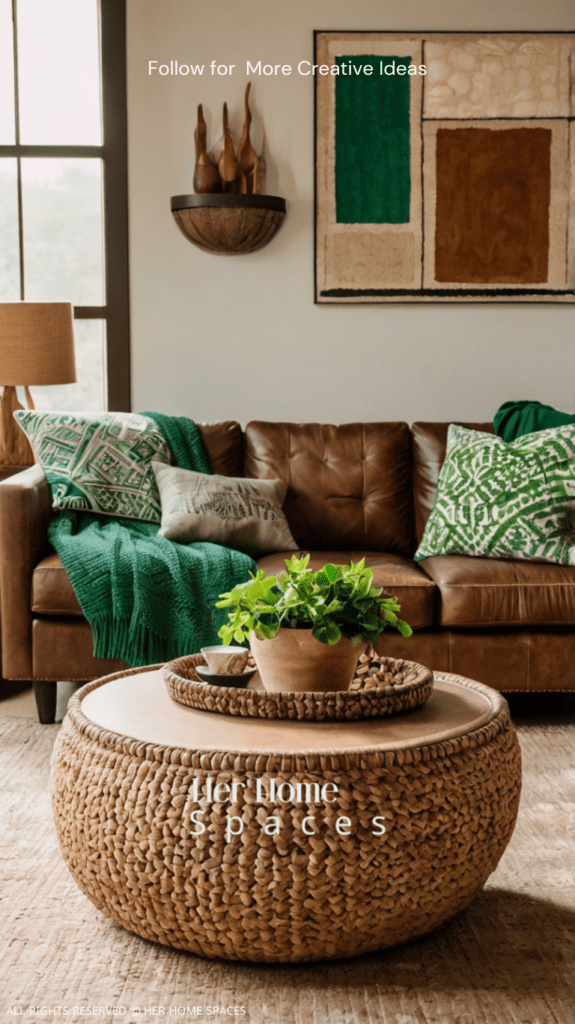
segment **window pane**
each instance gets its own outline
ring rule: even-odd
[[[12,0],[0,0],[0,144],[13,144],[15,140],[14,90],[13,43]]]
[[[81,320],[75,319],[74,324],[76,369],[77,382],[73,384],[45,387],[34,386],[31,391],[36,408],[48,410],[77,411],[96,411],[105,409],[104,383],[105,320]],[[26,404],[25,399],[21,398],[22,404]]]
[[[75,305],[103,305],[102,166],[100,159],[78,158],[27,158],[22,160],[25,282],[25,296],[27,300],[40,301],[58,299],[70,301]]]
[[[100,96],[99,24],[97,0],[17,0],[20,130],[20,142],[28,144],[102,144]]]
[[[0,162],[0,301],[17,301],[20,297],[19,274],[19,259],[17,189],[17,161],[13,158],[2,158]]]

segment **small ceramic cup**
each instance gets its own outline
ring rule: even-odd
[[[201,653],[204,657],[210,671],[220,674],[239,674],[243,672],[246,667],[249,654],[249,649],[240,646],[224,645],[201,648]]]

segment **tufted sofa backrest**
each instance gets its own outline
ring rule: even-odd
[[[316,550],[374,550],[409,555],[414,551],[414,533],[411,450],[411,433],[407,423],[355,423],[342,425],[279,423],[252,421],[245,428],[244,472],[247,478],[279,478],[287,481],[288,489],[283,507],[295,540],[301,548]]]
[[[369,550],[412,555],[420,540],[434,501],[440,471],[445,455],[449,423],[417,422],[410,429],[406,423],[360,423],[340,425],[250,422],[244,432],[236,420],[198,425],[213,472],[231,476],[285,479],[288,485],[284,509],[294,537],[301,548],[315,550]],[[459,423],[467,428],[493,433],[492,423]]]
[[[215,474],[233,477],[243,477],[243,451],[244,447],[243,434],[240,424],[236,421],[219,421],[217,422],[196,424],[212,471]]]
[[[413,488],[415,515],[416,539],[419,544],[435,499],[440,471],[445,458],[449,423],[435,423],[417,422],[412,425],[413,447]],[[493,423],[458,423],[458,426],[493,434]]]

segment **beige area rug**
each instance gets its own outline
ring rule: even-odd
[[[518,824],[507,852],[481,895],[455,920],[421,940],[354,960],[303,966],[248,965],[204,960],[145,942],[104,918],[77,889],[61,858],[51,820],[48,785],[50,753],[58,728],[16,718],[0,720],[0,1020],[112,1020],[114,1016],[125,1021],[242,1021],[251,1024],[492,1024],[575,1024],[575,725],[522,725],[519,730],[524,762],[524,787]]]

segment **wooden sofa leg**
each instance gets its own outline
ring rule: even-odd
[[[57,682],[53,681],[39,680],[34,680],[33,687],[40,724],[51,724],[55,722],[57,694]]]

